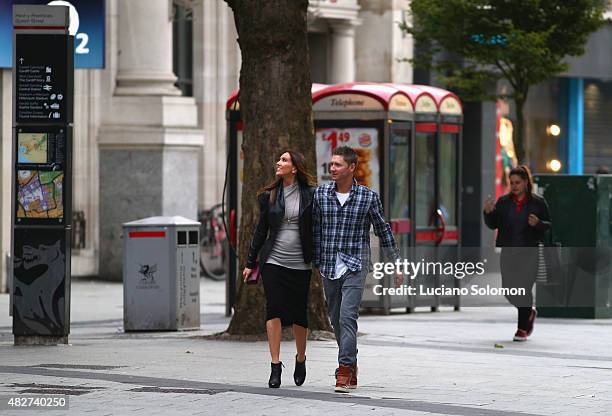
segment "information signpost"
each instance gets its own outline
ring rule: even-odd
[[[73,38],[68,32],[69,22],[69,7],[47,6],[15,5],[13,9],[14,48],[13,55],[13,208],[12,235],[13,261],[12,292],[14,345],[68,343],[70,328],[70,260],[72,168],[71,163],[72,154]]]

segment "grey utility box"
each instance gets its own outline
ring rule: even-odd
[[[200,329],[200,304],[199,291],[200,269],[199,231],[201,223],[181,217],[152,217],[123,224],[124,253],[123,266],[124,306],[124,331]]]

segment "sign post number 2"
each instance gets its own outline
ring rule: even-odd
[[[29,5],[13,5],[13,117],[12,256],[11,296],[14,344],[50,344],[67,343],[70,330],[70,263],[72,180],[72,131],[74,62],[73,57],[73,37],[69,35],[69,8],[61,6]]]

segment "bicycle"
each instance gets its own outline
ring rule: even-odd
[[[207,210],[199,211],[198,218],[201,224],[200,233],[200,263],[201,275],[216,281],[221,281],[226,279],[227,272],[226,267],[226,260],[229,253],[228,239],[225,231],[223,214],[222,213],[222,204],[217,204]]]

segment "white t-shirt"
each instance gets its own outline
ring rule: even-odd
[[[335,274],[336,278],[340,278],[345,274],[348,269],[347,265],[343,262],[338,254],[337,254],[335,266]],[[349,197],[351,193],[342,193],[336,192],[336,195],[341,206],[345,204]]]
[[[341,206],[343,206],[346,202],[347,201],[349,196],[350,196],[350,192],[348,193],[342,193],[336,192],[336,195],[339,201]]]

